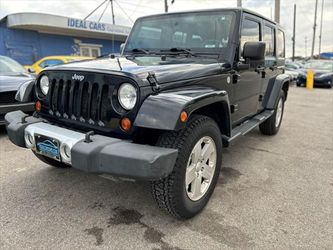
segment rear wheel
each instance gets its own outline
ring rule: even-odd
[[[187,127],[180,131],[167,132],[161,135],[156,146],[178,149],[178,156],[172,173],[164,179],[152,182],[152,194],[159,207],[165,210],[171,214],[179,218],[191,218],[202,210],[207,203],[215,187],[219,175],[222,159],[221,151],[222,149],[222,143],[220,131],[216,123],[210,118],[203,116],[194,116],[188,123]]]
[[[61,162],[55,160],[42,155],[38,154],[33,151],[32,151],[38,159],[47,164],[57,168],[70,168],[71,166]]]
[[[277,105],[274,111],[273,115],[264,122],[259,125],[259,128],[262,134],[267,135],[274,135],[278,132],[281,125],[284,111],[284,109],[285,95],[283,90],[281,90],[281,91]]]

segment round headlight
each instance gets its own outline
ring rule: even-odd
[[[124,109],[129,110],[133,109],[136,103],[137,97],[136,89],[133,85],[128,83],[125,83],[121,85],[118,92],[118,99],[120,104]]]
[[[44,95],[48,95],[47,94],[49,90],[49,80],[47,76],[45,75],[41,77],[40,82],[40,89]]]

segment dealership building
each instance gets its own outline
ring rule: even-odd
[[[19,13],[9,15],[0,20],[0,55],[4,55],[12,58],[24,65],[29,65],[41,58],[46,56],[65,55],[98,56],[113,53],[118,53],[120,48],[120,44],[125,41],[130,31],[130,27],[97,22],[47,14],[35,13]]]

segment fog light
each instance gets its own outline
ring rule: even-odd
[[[71,149],[68,144],[63,143],[62,145],[61,143],[60,152],[61,156],[63,160],[67,162],[71,162]]]
[[[28,148],[32,148],[35,147],[35,141],[33,135],[32,135],[29,133],[25,133],[25,141],[26,145]]]

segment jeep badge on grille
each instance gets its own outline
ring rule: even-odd
[[[79,75],[75,74],[72,76],[72,80],[76,80],[83,81],[85,77],[83,75]]]

